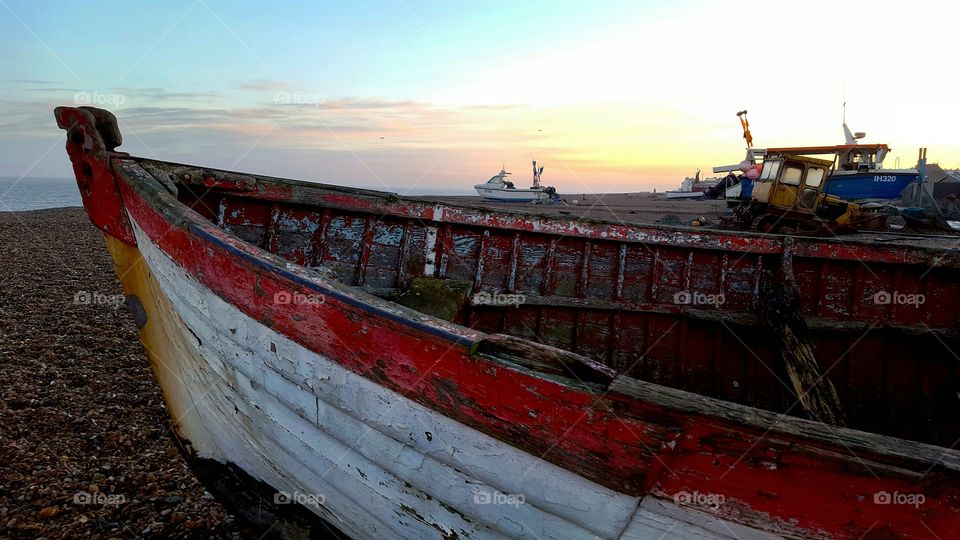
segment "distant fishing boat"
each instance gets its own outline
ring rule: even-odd
[[[892,169],[883,167],[883,160],[891,150],[887,144],[862,144],[857,141],[867,135],[863,132],[851,132],[844,120],[842,127],[846,141],[843,145],[757,148],[751,147],[752,137],[748,141],[745,160],[739,164],[712,168],[715,173],[745,171],[745,164],[753,165],[761,163],[766,155],[788,155],[829,156],[834,162],[826,181],[825,193],[853,202],[884,202],[897,199],[911,183],[919,181],[919,171],[915,169]],[[742,186],[727,188],[727,200],[745,198],[752,190],[752,179],[741,175]],[[749,128],[745,118],[746,110],[738,114],[744,124],[745,138],[749,135]]]
[[[531,188],[516,188],[512,181],[507,180],[507,176],[512,175],[504,169],[484,183],[475,185],[474,188],[483,199],[502,202],[523,202],[527,203],[541,201],[549,198],[548,188],[541,185],[541,177],[543,166],[538,167],[535,159],[533,165],[533,180]]]
[[[114,115],[98,108],[58,107],[56,112],[86,211],[104,237],[186,460],[211,493],[262,531],[289,538],[319,537],[328,523],[354,538],[450,539],[557,538],[647,539],[814,538],[954,538],[960,528],[960,468],[957,367],[960,267],[952,240],[933,237],[922,243],[808,238],[559,218],[158,161],[115,150],[122,140]],[[793,362],[797,354],[825,371],[816,378]]]
[[[701,170],[697,169],[694,177],[686,177],[682,183],[679,190],[670,190],[665,192],[666,199],[682,199],[701,198],[708,189],[714,187],[721,179],[715,178],[700,179]]]

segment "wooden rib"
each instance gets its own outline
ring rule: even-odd
[[[482,282],[484,267],[484,258],[486,254],[488,240],[491,234],[489,229],[484,229],[481,235],[478,249],[477,262],[475,272],[475,287],[479,288],[481,286]]]
[[[437,253],[437,266],[438,278],[443,279],[446,277],[449,254],[452,248],[452,240],[453,232],[452,225],[448,223],[441,228],[438,228]]]
[[[646,300],[656,300],[659,286],[659,282],[661,271],[662,261],[661,250],[658,248],[653,248],[653,257],[652,266],[650,274],[650,282],[649,293],[650,297]]]
[[[627,252],[627,243],[621,243],[619,249],[619,254],[617,270],[617,277],[614,294],[614,300],[620,300],[623,298],[623,292],[625,277],[625,271]]]
[[[307,266],[311,267],[315,267],[322,264],[329,225],[332,219],[332,212],[328,209],[324,209],[320,216],[320,223],[318,227],[314,232],[311,242],[311,248]]]
[[[226,228],[225,218],[227,198],[228,197],[222,196],[218,205],[217,218],[217,226],[222,229]]]
[[[275,234],[281,206],[280,204],[275,203],[271,205],[269,217],[264,229],[264,233],[260,242],[260,247],[272,253],[277,253],[274,247],[275,241]]]
[[[355,277],[354,281],[357,286],[363,286],[365,279],[366,269],[372,249],[373,236],[379,222],[373,214],[367,216],[364,227],[364,232],[361,241],[361,250],[355,271]]]
[[[507,288],[508,292],[513,293],[516,291],[516,277],[518,262],[520,255],[520,245],[521,237],[519,232],[515,232],[513,236],[509,270],[507,282]]]
[[[584,242],[583,261],[582,259],[578,296],[580,298],[586,298],[589,285],[589,269],[592,247],[592,242],[588,240]]]
[[[583,332],[585,313],[586,309],[575,309],[575,318],[572,338],[571,349],[574,353],[580,351],[580,343]]]
[[[395,287],[401,287],[404,285],[405,271],[405,264],[408,256],[409,248],[409,238],[411,230],[411,224],[410,220],[404,220],[403,225],[403,231],[400,243],[399,252],[399,257],[397,262],[396,273],[394,284]]]
[[[544,266],[544,275],[541,284],[541,294],[546,295],[552,293],[553,291],[551,282],[553,277],[553,268],[555,261],[557,238],[551,236],[550,240]]]
[[[622,367],[615,362],[621,341],[620,337],[622,324],[620,311],[613,311],[611,317],[610,325],[611,331],[609,335],[608,356],[608,364],[614,367],[619,372]]]
[[[695,251],[690,249],[687,259],[683,274],[684,285],[683,286],[683,290],[689,292],[691,291],[691,278],[692,270],[694,259]]]
[[[763,273],[763,257],[757,254],[755,266],[755,277],[752,302],[754,306],[758,305],[760,298],[761,285]]]
[[[726,294],[726,284],[727,278],[729,271],[729,253],[723,253],[721,260],[721,271],[719,287],[718,294]]]

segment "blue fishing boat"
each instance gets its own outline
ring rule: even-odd
[[[897,199],[909,184],[919,180],[919,172],[915,169],[893,169],[883,168],[883,160],[890,150],[887,144],[858,144],[857,140],[865,135],[861,131],[853,135],[844,123],[843,127],[846,137],[846,144],[831,146],[775,148],[767,148],[765,155],[834,155],[834,165],[828,177],[825,192],[849,201],[856,202],[887,201]]]
[[[741,164],[713,168],[714,172],[745,172],[768,156],[779,155],[833,156],[834,164],[826,181],[825,193],[853,202],[878,202],[898,199],[909,184],[919,181],[919,171],[915,169],[891,169],[883,167],[883,160],[891,150],[887,144],[861,144],[857,141],[866,135],[862,132],[852,133],[844,121],[843,128],[846,144],[838,145],[771,148],[752,148],[752,137],[748,137],[749,131],[744,119],[746,111],[742,111],[739,115],[744,126],[744,136],[748,141],[746,158]],[[727,190],[727,199],[732,202],[750,198],[752,183],[745,175],[741,175],[739,184]]]
[[[836,171],[828,177],[825,192],[843,199],[856,202],[890,200],[897,199],[909,184],[918,180],[920,176],[916,170],[906,169],[876,169],[862,172],[858,171]]]

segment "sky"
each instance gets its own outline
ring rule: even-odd
[[[850,128],[868,133],[864,142],[888,143],[894,148],[885,165],[913,166],[919,146],[929,147],[929,160],[950,168],[960,166],[960,71],[957,60],[960,2],[710,2],[686,1],[527,2],[509,1],[453,2],[402,0],[343,2],[231,2],[212,0],[141,2],[0,0],[0,177],[69,177],[72,173],[51,111],[58,105],[96,105],[116,113],[125,139],[120,149],[141,156],[270,175],[403,192],[466,192],[505,166],[521,186],[529,177],[532,158],[545,165],[544,182],[564,193],[675,189],[693,171],[741,161],[745,148],[736,112],[747,109],[756,146],[842,144],[843,102]]]

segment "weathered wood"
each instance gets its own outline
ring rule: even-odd
[[[814,419],[833,425],[846,425],[846,418],[835,388],[826,373],[822,373],[816,358],[815,347],[804,319],[799,313],[800,305],[799,289],[793,275],[792,239],[784,239],[784,248],[779,276],[770,285],[770,289],[761,296],[759,308],[761,319],[774,335],[795,394],[804,411]]]
[[[503,228],[572,237],[638,242],[650,245],[662,245],[758,254],[781,254],[782,248],[780,236],[739,231],[717,231],[660,225],[627,225],[603,220],[558,218],[501,209],[494,210],[450,203],[439,204],[434,200],[415,197],[399,197],[394,194],[323,184],[256,176],[257,190],[243,195],[248,199],[318,206],[347,211],[365,210],[380,215],[433,220],[461,225],[479,225],[495,223]],[[899,244],[856,238],[837,240],[804,237],[796,239],[795,256],[815,259],[828,258],[884,264],[892,263],[931,266],[942,268],[960,268],[960,254],[951,249],[952,242],[945,238]],[[196,179],[207,173],[215,173],[227,179],[232,175],[249,176],[234,172],[195,167]],[[169,163],[141,158],[134,158],[139,162],[167,168]]]
[[[665,387],[619,374],[608,387],[611,394],[619,394],[691,415],[716,417],[754,428],[759,433],[767,432],[811,439],[826,444],[836,444],[858,454],[847,456],[854,462],[861,453],[870,454],[875,459],[886,456],[899,460],[903,463],[912,463],[911,468],[919,472],[943,470],[960,473],[960,452],[939,447],[823,423],[746,406],[693,393]]]
[[[617,375],[616,371],[604,364],[572,352],[508,335],[494,334],[488,336],[478,343],[477,353],[500,357],[532,369],[546,373],[570,376],[580,381],[606,384],[612,381]]]
[[[423,313],[437,317],[444,320],[452,322],[461,319],[461,313],[473,288],[473,282],[446,279],[428,278],[415,278],[410,283],[408,288],[396,297],[396,301],[400,304]]]

